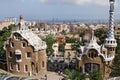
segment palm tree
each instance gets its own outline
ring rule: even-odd
[[[66,80],[87,80],[85,79],[94,80],[104,80],[102,75],[101,71],[91,72],[88,73],[88,75],[84,74],[82,74],[80,69],[68,70],[69,69],[65,70],[65,74],[67,75],[65,79]]]
[[[68,70],[67,68],[65,71],[66,76],[67,75],[65,79],[66,80],[84,80],[85,79],[85,75],[81,74],[80,71],[81,73],[80,69]]]
[[[97,71],[95,72],[89,72],[88,78],[91,80],[104,80],[102,75],[101,71]]]

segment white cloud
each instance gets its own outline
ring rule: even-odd
[[[99,5],[103,6],[108,5],[109,1],[110,0],[96,0],[98,1],[91,0],[95,2],[93,3]]]
[[[91,4],[89,5],[95,4],[96,5],[103,6],[108,5],[109,1],[110,0],[38,0],[41,1],[43,3],[56,3],[60,4],[58,3],[63,4],[69,4],[82,5],[86,5]]]
[[[73,4],[82,5],[88,3],[92,2],[90,1],[92,0],[62,0],[63,3],[68,3]]]
[[[49,3],[54,0],[40,0],[41,3]]]
[[[62,2],[75,4],[79,5],[83,5],[92,4],[103,6],[108,5],[108,2],[110,1],[106,0],[62,0]]]

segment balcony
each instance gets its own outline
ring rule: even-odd
[[[22,54],[20,50],[15,50],[15,56],[16,62],[21,62],[22,61],[21,57],[21,53]]]
[[[22,55],[15,55],[16,61],[17,62],[21,62],[22,61],[21,56]]]

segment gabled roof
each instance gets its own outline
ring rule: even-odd
[[[100,47],[97,43],[96,41],[96,37],[94,35],[94,31],[92,29],[92,36],[90,41],[86,46],[87,49],[96,49],[99,53],[100,51]]]
[[[11,35],[4,44],[4,49],[6,49],[5,45],[6,47],[6,44],[9,44],[10,37],[11,39],[13,35],[15,33],[17,33],[21,35],[23,39],[27,40],[29,45],[31,45],[34,49],[35,51],[42,50],[47,48],[46,42],[42,41],[39,37],[30,31],[28,30],[16,30],[18,31],[13,31]]]
[[[5,43],[4,45],[4,49],[5,49],[5,45],[8,44],[9,44],[9,40],[15,32],[16,33],[17,33],[21,35],[23,39],[27,40],[29,45],[33,46],[35,51],[42,50],[42,49],[46,49],[47,45],[46,46],[46,42],[42,41],[39,37],[28,29],[28,26],[25,25],[25,20],[24,22],[23,17],[21,14],[20,19],[20,23],[19,21],[18,29],[16,31],[12,31],[12,34],[11,35]]]
[[[46,42],[42,41],[39,37],[30,31],[28,30],[16,30],[18,31],[13,31],[12,34],[17,33],[21,35],[25,40],[27,40],[30,45],[34,47],[35,51],[41,50],[42,49],[46,49],[47,45],[46,46]]]

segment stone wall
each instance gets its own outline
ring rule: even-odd
[[[0,69],[7,70],[7,66],[6,62],[0,61]]]

